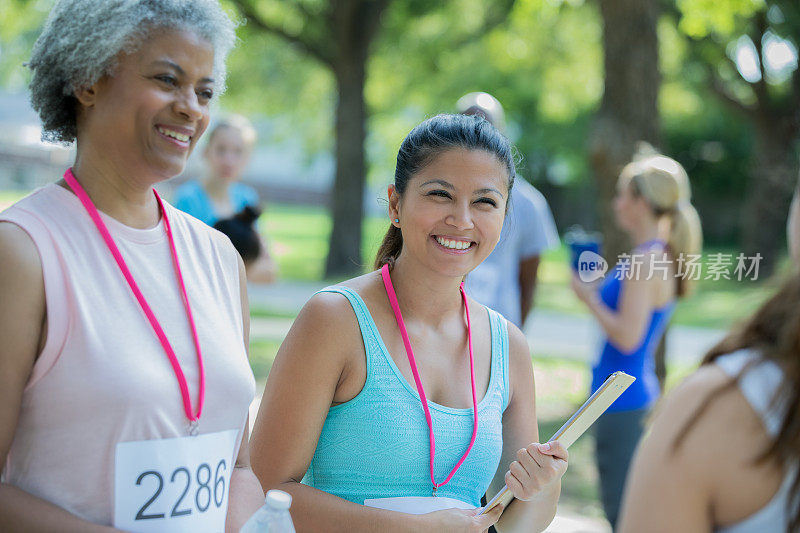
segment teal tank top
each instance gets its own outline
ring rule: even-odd
[[[348,299],[356,315],[363,339],[366,355],[367,377],[362,391],[350,401],[330,408],[303,483],[355,503],[363,504],[365,499],[432,495],[428,428],[420,399],[415,387],[405,379],[391,357],[364,302],[359,295],[347,287],[335,286],[319,291],[340,293]],[[453,498],[478,507],[497,470],[502,454],[502,415],[508,404],[508,366],[509,356],[507,323],[501,315],[489,309],[491,336],[491,366],[489,387],[478,405],[478,431],[472,451],[450,481],[436,492],[438,496]],[[473,429],[473,408],[461,409],[451,408],[429,401],[436,444],[434,474],[437,482],[443,481],[458,462],[469,444]]]

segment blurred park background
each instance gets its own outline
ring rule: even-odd
[[[341,0],[221,0],[231,14],[240,19],[239,45],[230,57],[228,87],[214,112],[240,112],[254,121],[260,137],[244,180],[258,189],[267,206],[259,222],[281,269],[278,285],[250,288],[253,319],[252,366],[262,384],[283,336],[306,297],[328,283],[368,270],[386,227],[385,190],[393,178],[396,149],[407,132],[427,116],[454,111],[457,98],[470,91],[487,91],[505,106],[507,130],[521,157],[520,175],[542,191],[550,205],[561,233],[574,224],[603,232],[607,259],[626,247],[612,220],[611,199],[619,168],[631,158],[639,141],[646,141],[684,165],[691,179],[693,198],[703,222],[706,259],[711,253],[762,255],[758,280],[702,280],[695,294],[680,303],[667,339],[667,388],[684,376],[729,325],[748,314],[769,294],[785,267],[785,221],[792,192],[797,183],[800,122],[800,3],[793,0]],[[0,209],[39,186],[57,180],[72,160],[71,148],[42,144],[37,117],[27,103],[28,70],[23,67],[53,1],[1,0],[0,5]],[[549,436],[585,398],[598,332],[569,288],[568,252],[562,247],[543,256],[533,314],[524,327],[533,348],[542,436]],[[564,485],[561,530],[603,530],[589,437],[577,443]],[[198,156],[166,189],[201,173]],[[589,522],[569,522],[569,516],[589,518]]]

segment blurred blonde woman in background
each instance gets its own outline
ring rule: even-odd
[[[248,119],[240,115],[229,115],[216,123],[208,133],[208,139],[203,155],[207,171],[204,180],[189,180],[176,190],[174,201],[176,207],[213,227],[221,222],[238,221],[247,207],[260,214],[260,200],[257,191],[252,187],[240,182],[243,173],[248,166],[257,137],[256,131]],[[277,278],[277,267],[269,252],[267,241],[257,230],[257,222],[253,226],[259,243],[255,257],[245,263],[248,281],[255,283],[272,283]]]
[[[659,408],[650,431],[637,453],[627,488],[620,532],[703,532],[748,533],[800,531],[798,460],[800,456],[800,276],[796,270],[800,253],[800,206],[796,189],[788,223],[789,249],[795,261],[795,273],[745,324],[736,328],[706,355],[699,369],[671,393]]]
[[[687,293],[689,280],[681,275],[679,266],[691,254],[700,253],[701,233],[698,215],[689,202],[689,181],[684,169],[673,159],[656,154],[644,156],[627,165],[620,174],[614,206],[617,222],[620,228],[630,236],[634,246],[627,261],[621,260],[598,287],[582,282],[576,274],[573,278],[572,286],[576,294],[587,306],[599,323],[605,335],[602,351],[593,369],[591,392],[597,390],[610,373],[623,371],[635,377],[636,381],[609,409],[596,423],[596,455],[600,479],[602,503],[608,520],[615,527],[628,467],[642,432],[644,418],[661,392],[655,371],[654,354],[674,310],[676,299]]]

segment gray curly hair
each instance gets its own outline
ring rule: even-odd
[[[42,119],[42,140],[69,144],[75,140],[77,132],[75,90],[95,84],[103,75],[113,74],[118,54],[135,52],[153,28],[173,28],[193,31],[212,44],[214,51],[214,67],[215,91],[219,94],[224,90],[225,60],[235,41],[235,25],[221,8],[217,0],[57,0],[33,49],[31,58],[27,65],[33,72],[30,88],[32,105]]]

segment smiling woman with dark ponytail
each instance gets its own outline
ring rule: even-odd
[[[389,191],[389,195],[395,194],[401,198],[405,193],[410,179],[433,158],[440,153],[449,149],[465,147],[476,150],[480,149],[493,154],[504,164],[508,177],[508,191],[512,189],[516,176],[515,162],[511,144],[485,119],[469,127],[459,123],[460,129],[442,120],[430,120],[423,123],[410,132],[402,144],[398,152],[394,181]],[[399,218],[394,218],[377,253],[374,268],[379,269],[385,264],[393,266],[403,247],[403,237]],[[486,135],[486,125],[492,128],[493,135]],[[505,199],[504,214],[508,204],[510,192]],[[454,115],[450,119],[451,124],[459,122]],[[460,122],[477,122],[474,118]]]
[[[530,353],[524,335],[500,315],[469,298],[463,290],[463,278],[489,254],[498,241],[515,172],[511,144],[483,118],[460,115],[439,115],[423,122],[409,133],[399,149],[394,183],[388,188],[390,227],[375,261],[376,271],[319,292],[305,305],[276,356],[265,390],[253,436],[252,453],[254,469],[265,489],[278,487],[293,494],[292,517],[299,530],[482,532],[498,520],[502,531],[541,531],[552,521],[568,454],[559,443],[539,444]],[[479,517],[476,510],[485,492],[494,494],[506,483],[518,499],[500,518],[501,507]]]

